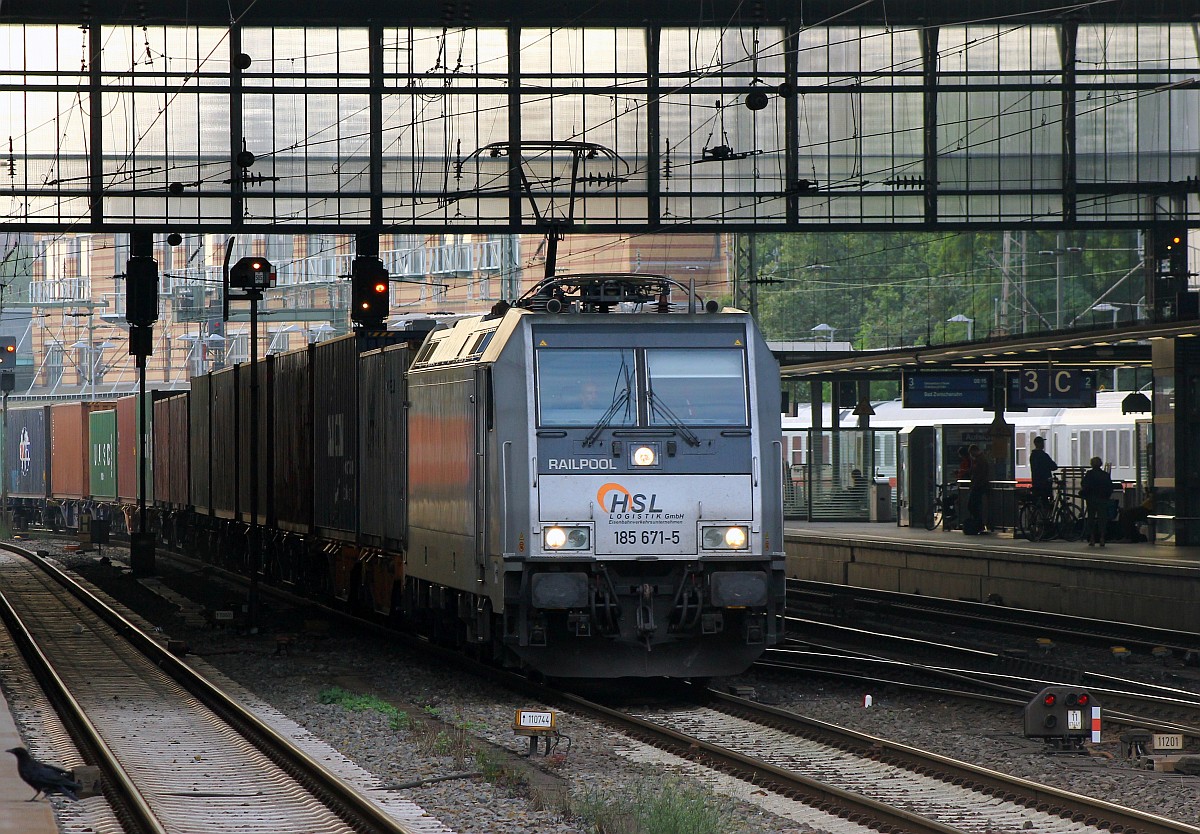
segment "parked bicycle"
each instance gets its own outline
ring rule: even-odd
[[[932,505],[925,518],[925,529],[934,530],[940,526],[949,531],[954,529],[957,519],[958,490],[956,484],[947,484],[943,483],[937,485],[936,495]]]
[[[1031,541],[1042,541],[1056,538],[1070,542],[1078,541],[1082,535],[1082,517],[1071,496],[1067,494],[1065,482],[1061,479],[1055,479],[1054,495],[1050,498],[1035,497],[1030,490],[1018,490],[1018,503],[1015,536],[1027,538]]]

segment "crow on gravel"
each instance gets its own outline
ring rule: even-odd
[[[44,763],[34,759],[26,749],[21,747],[7,749],[18,759],[18,774],[22,780],[38,792],[29,801],[34,801],[43,793],[48,796],[53,793],[58,793],[73,800],[79,799],[76,793],[83,786],[73,780],[71,772],[58,766]]]

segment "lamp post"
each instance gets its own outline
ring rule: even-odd
[[[1094,312],[1111,312],[1112,316],[1112,325],[1115,329],[1117,325],[1118,314],[1120,308],[1112,303],[1106,302],[1102,302],[1095,305],[1090,309]]]
[[[949,323],[966,323],[966,341],[973,341],[973,331],[974,319],[962,314],[958,314],[946,320]]]
[[[1056,237],[1055,249],[1038,250],[1038,255],[1051,255],[1055,257],[1055,298],[1056,302],[1055,329],[1062,329],[1064,325],[1064,308],[1065,304],[1064,283],[1064,256],[1068,254],[1079,254],[1085,250],[1081,246],[1063,246],[1063,237],[1060,232]]]
[[[258,517],[259,479],[259,391],[257,345],[258,323],[258,304],[263,298],[265,290],[275,285],[275,272],[270,262],[263,258],[245,257],[230,268],[226,280],[226,299],[250,301],[250,339],[249,364],[250,368],[249,447],[249,516],[247,541],[248,561],[251,571],[248,607],[249,626],[252,633],[257,633],[260,617],[259,575],[262,567],[260,530]]]
[[[308,339],[309,343],[319,343],[330,337],[330,334],[335,333],[335,328],[327,323],[322,323],[308,329]]]
[[[81,389],[90,390],[91,400],[95,399],[94,369],[95,359],[94,354],[95,346],[95,329],[94,316],[96,307],[106,307],[107,303],[81,302],[76,306],[87,307],[85,312],[67,312],[64,316],[76,319],[87,318],[87,340],[81,338],[69,347],[77,350],[86,349],[83,367],[87,368]]]
[[[0,359],[0,365],[5,369],[0,371],[0,388],[3,398],[3,432],[0,436],[0,451],[2,487],[0,487],[0,535],[7,539],[11,534],[11,527],[8,503],[9,487],[9,475],[7,451],[9,443],[9,394],[15,387],[15,374],[6,358]],[[15,350],[12,365],[15,366]]]
[[[155,568],[155,542],[149,528],[147,502],[149,443],[146,382],[148,358],[153,352],[153,325],[158,319],[158,265],[153,256],[153,235],[147,231],[137,231],[130,235],[130,256],[126,265],[126,320],[129,324],[129,354],[135,357],[138,373],[138,515],[139,521],[137,533],[130,536],[130,564],[135,577],[153,575]]]
[[[225,336],[219,333],[210,333],[201,340],[204,344],[205,351],[204,356],[205,363],[211,363],[207,366],[213,369],[221,367],[224,363],[223,352],[226,347],[227,340]]]

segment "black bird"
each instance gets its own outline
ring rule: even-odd
[[[38,792],[29,801],[35,801],[43,792],[48,796],[53,793],[58,793],[73,800],[79,799],[76,793],[83,786],[73,780],[71,772],[58,766],[44,763],[34,759],[26,749],[21,747],[7,749],[18,759],[18,773],[21,779]]]

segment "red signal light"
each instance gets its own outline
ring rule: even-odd
[[[1057,701],[1057,697],[1054,693],[1050,693],[1044,696],[1043,701],[1044,706],[1051,707],[1055,705]]]
[[[1090,699],[1086,693],[1083,693],[1078,696],[1077,700],[1077,704],[1082,707],[1087,705]]]
[[[384,294],[388,292],[388,284],[382,281],[378,281],[373,285],[373,289],[375,293],[380,294]]]
[[[14,344],[6,344],[4,347],[5,352],[10,353],[14,353],[16,348]]]

